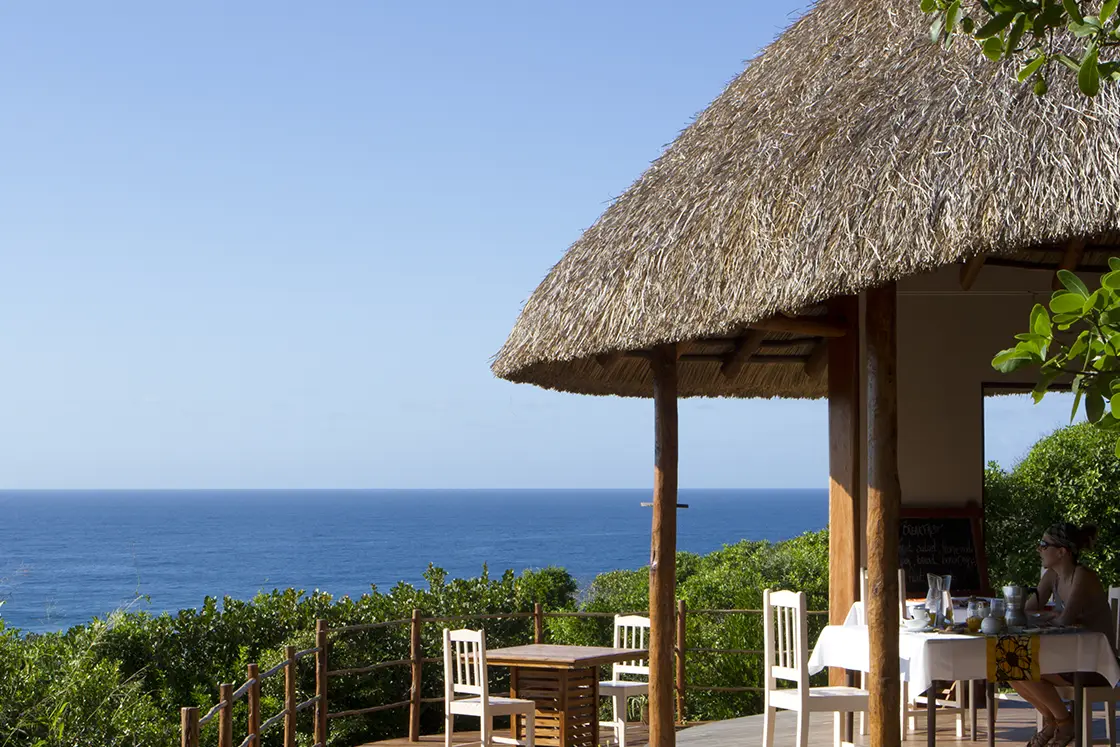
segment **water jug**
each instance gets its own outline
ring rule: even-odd
[[[1037,588],[1013,585],[1002,587],[1006,607],[1005,616],[1008,632],[1020,632],[1027,624],[1027,619],[1025,611],[1025,604],[1027,599],[1033,593],[1037,598]]]

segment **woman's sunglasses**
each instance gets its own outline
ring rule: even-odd
[[[1045,549],[1051,547],[1062,547],[1054,543],[1049,542],[1045,540],[1041,540],[1038,544],[1039,549]]]

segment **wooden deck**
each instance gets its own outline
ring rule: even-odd
[[[752,747],[761,745],[762,715],[696,725],[677,730],[676,747]],[[1000,702],[996,727],[996,745],[1021,747],[1034,734],[1034,710],[1024,703],[1011,700]],[[950,716],[943,716],[938,723],[937,744],[946,747],[981,747],[986,745],[985,714],[981,711],[979,720],[978,741],[974,742],[968,737],[957,739],[954,722]],[[831,714],[813,714],[811,721],[809,743],[814,747],[833,747],[833,722]],[[779,710],[774,747],[795,746],[795,714]],[[627,747],[647,746],[648,726],[634,722],[628,730]],[[926,738],[923,720],[917,732],[911,734],[905,744],[924,747]],[[479,732],[464,732],[454,733],[454,744],[467,744],[478,741]],[[404,747],[411,745],[406,737],[369,744],[363,747],[383,746]],[[1094,738],[1105,738],[1103,709],[1094,721]],[[443,734],[421,736],[421,743],[433,747],[443,744]],[[867,747],[869,737],[856,735],[855,740],[856,747]]]

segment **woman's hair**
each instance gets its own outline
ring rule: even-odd
[[[1092,547],[1096,542],[1098,535],[1098,528],[1094,525],[1090,524],[1079,526],[1069,522],[1058,522],[1047,529],[1046,533],[1053,540],[1052,544],[1068,549],[1071,553],[1075,560],[1081,551]]]

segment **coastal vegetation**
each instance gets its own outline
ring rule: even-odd
[[[206,598],[198,608],[160,615],[122,610],[63,632],[37,635],[0,626],[0,746],[46,747],[93,744],[117,747],[178,743],[179,708],[196,705],[204,712],[216,703],[218,683],[244,681],[248,662],[268,668],[284,660],[284,646],[314,647],[315,620],[324,618],[331,627],[409,618],[415,608],[431,618],[530,612],[538,602],[546,612],[633,612],[648,608],[648,568],[601,573],[582,592],[567,570],[552,567],[491,576],[486,569],[476,578],[449,579],[444,571],[431,565],[425,574],[426,588],[403,583],[354,598],[288,589],[259,594],[251,600]],[[759,610],[764,587],[805,590],[811,611],[828,607],[828,533],[824,529],[781,542],[741,541],[706,555],[678,553],[678,596],[687,604],[687,719],[714,720],[759,712],[762,696],[756,691],[724,692],[709,687],[758,687],[762,682],[761,656],[717,651],[762,649],[761,617],[756,613],[704,612],[714,610]],[[1100,526],[1102,543],[1083,557],[1108,584],[1120,582],[1120,464],[1114,453],[1115,436],[1088,423],[1059,430],[1039,442],[1009,471],[990,463],[986,471],[986,543],[992,584],[1027,583],[1039,574],[1035,542],[1048,524],[1061,518]],[[400,701],[410,687],[410,671],[404,665],[331,680],[331,713]],[[408,624],[350,634],[331,643],[331,668],[355,668],[409,658]],[[407,733],[405,711],[390,710],[332,721],[330,745],[354,745]],[[545,617],[544,638],[551,642],[606,645],[611,641],[610,617]],[[533,619],[524,617],[482,620],[491,647],[533,641]],[[271,715],[283,709],[282,677],[264,681],[261,711]],[[442,667],[430,664],[423,669],[422,697],[442,696]],[[441,656],[441,624],[423,626],[422,646],[426,657]],[[314,674],[310,665],[301,667],[297,687],[300,702],[314,695]],[[435,704],[422,710],[422,732],[440,731],[442,710]],[[300,745],[311,745],[311,718],[300,718]],[[491,670],[496,691],[508,687],[502,668]],[[815,638],[826,617],[810,616],[810,637]],[[279,728],[261,740],[265,747],[278,746]],[[203,729],[203,744],[216,744],[215,728]],[[245,723],[244,702],[234,708],[234,723]]]

